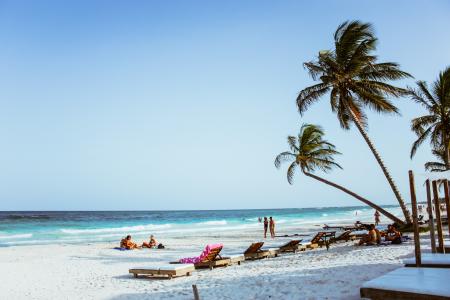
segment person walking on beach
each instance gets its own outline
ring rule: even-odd
[[[380,214],[378,210],[377,209],[374,215],[375,219],[375,226],[379,226],[378,225],[380,222]]]
[[[264,223],[263,221],[264,227],[264,238],[268,237],[267,236],[268,224],[269,226],[267,217],[264,217]]]
[[[270,218],[270,223],[269,221],[270,230],[271,238],[274,238],[275,236],[275,222],[273,218],[271,216]]]

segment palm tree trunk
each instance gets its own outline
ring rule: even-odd
[[[450,148],[450,140],[448,138],[444,138],[444,161],[446,169],[446,170],[450,170]]]
[[[351,109],[349,109],[352,118],[356,126],[371,150],[381,168],[395,195],[403,212],[406,222],[407,223],[411,223],[411,216],[400,193],[387,168],[381,158],[379,154],[363,127],[359,120]]]
[[[382,214],[393,221],[399,224],[405,224],[405,222],[401,220],[384,209],[368,200],[349,190],[337,184],[315,175],[304,171],[303,173],[307,176],[308,176],[328,185],[332,186],[348,194],[364,203],[369,206],[377,210]]]

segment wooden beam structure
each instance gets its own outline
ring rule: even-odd
[[[436,218],[436,222],[438,237],[438,251],[442,253],[445,253],[445,249],[444,242],[442,226],[440,210],[440,206],[439,195],[437,185],[437,181],[433,180],[432,183],[433,192],[435,209]]]
[[[430,181],[428,178],[426,181],[427,205],[428,219],[428,222],[430,231],[430,235],[431,247],[432,253],[436,253],[436,244],[435,229],[433,213],[433,205],[431,195]]]
[[[445,201],[446,205],[447,219],[447,224],[449,224],[450,210],[450,202],[449,187],[449,183],[447,179],[445,179],[443,184],[444,184]],[[449,234],[450,236],[450,225],[448,225]]]
[[[413,172],[410,169],[409,174],[410,195],[411,199],[412,213],[414,232],[415,254],[416,263],[416,267],[420,267],[421,265],[421,254],[420,243],[419,226],[418,221],[417,206],[417,202],[415,189],[414,176]]]

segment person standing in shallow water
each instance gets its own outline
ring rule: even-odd
[[[271,217],[270,216],[270,221],[269,223],[271,238],[274,238],[275,236],[275,222],[273,218]]]
[[[379,226],[378,225],[380,222],[380,213],[378,211],[377,209],[374,215],[375,219],[375,226]]]
[[[268,224],[269,226],[268,222],[269,224],[267,217],[264,217],[264,223],[263,221],[264,225],[264,238],[268,237],[267,236]]]

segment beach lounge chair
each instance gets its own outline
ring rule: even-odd
[[[231,255],[224,257],[224,259],[228,259],[230,260],[230,264],[236,264],[240,265],[242,261],[245,261],[245,256],[242,254],[237,254],[235,255]]]
[[[333,242],[344,241],[346,242],[350,240],[354,240],[355,238],[354,234],[353,236],[351,230],[348,230],[343,232],[338,236],[330,239],[330,242],[335,243]]]
[[[292,240],[288,242],[280,247],[279,248],[279,253],[294,252],[299,251],[299,243],[303,240]],[[301,249],[303,249],[302,247]]]
[[[216,267],[227,266],[231,263],[229,258],[222,258],[219,253],[220,253],[224,245],[220,244],[213,244],[211,245],[207,245],[201,255],[197,257],[190,257],[181,259],[176,262],[171,262],[171,264],[183,264],[192,263],[196,269],[204,268],[208,268],[211,270]]]
[[[272,250],[263,250],[261,249],[264,243],[265,242],[259,242],[255,243],[252,243],[244,253],[245,259],[248,260],[252,260],[266,258],[270,256],[273,256],[273,252],[270,251]]]
[[[320,231],[322,232],[318,232],[309,242],[302,242],[301,245],[305,245],[307,248],[311,248],[311,249],[324,246],[330,240],[335,237],[335,232],[325,231]]]
[[[389,273],[364,283],[360,290],[360,294],[362,298],[377,299],[405,299],[428,300],[435,300],[450,299],[450,286],[447,279],[450,278],[450,269],[430,268],[399,268]]]
[[[436,253],[425,253],[421,254],[421,267],[436,268],[450,268],[450,255],[448,254]],[[415,257],[411,258],[408,258],[403,261],[406,267],[415,267],[416,265],[416,261]]]
[[[135,279],[140,275],[152,277],[165,277],[171,279],[174,277],[186,276],[190,276],[195,269],[194,264],[183,264],[181,265],[161,265],[161,266],[137,268],[129,269],[129,273],[134,275]]]

